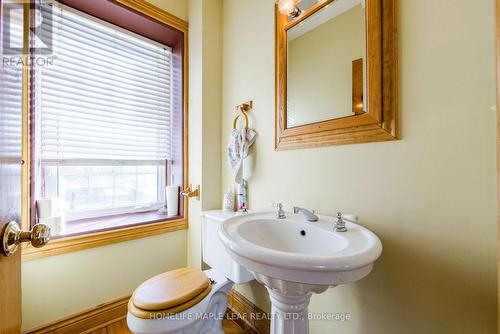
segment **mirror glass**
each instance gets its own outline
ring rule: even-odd
[[[364,0],[336,0],[302,21],[287,31],[287,104],[286,123],[288,128],[329,120],[361,114],[365,112],[366,71],[365,12]],[[318,0],[303,0],[299,5],[300,10],[305,10],[316,4]]]

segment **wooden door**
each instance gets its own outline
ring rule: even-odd
[[[23,71],[22,64],[11,63],[7,64],[3,61],[4,57],[21,57],[21,54],[14,54],[10,51],[23,44],[23,15],[19,15],[19,9],[23,10],[23,5],[10,3],[6,1],[0,1],[0,43],[0,55],[2,59],[0,66],[0,242],[3,238],[3,233],[8,222],[15,221],[21,224],[22,190],[22,173],[23,103],[23,77],[26,81],[26,75]],[[0,251],[0,334],[20,334],[21,322],[21,260],[20,249],[15,253],[7,257]],[[10,11],[12,5],[17,7],[18,11]],[[9,32],[9,39],[3,37]]]
[[[20,251],[17,252],[8,257],[0,253],[0,334],[20,333],[21,319],[21,280]],[[4,157],[0,157],[0,231],[2,231],[2,236],[6,224],[10,221],[14,220],[19,221],[21,200],[20,191],[20,164],[16,164],[9,161],[6,161]],[[2,128],[3,117],[0,115],[0,128]],[[0,141],[0,148],[2,144]]]

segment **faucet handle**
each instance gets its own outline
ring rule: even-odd
[[[337,232],[346,232],[347,230],[345,223],[343,219],[343,215],[341,212],[337,212],[337,214],[336,216],[337,220],[334,225],[334,230]]]
[[[272,204],[271,202],[271,206],[278,209],[276,215],[278,219],[285,219],[286,217],[285,212],[284,212],[282,203],[277,202],[273,202]]]

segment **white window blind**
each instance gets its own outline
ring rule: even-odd
[[[70,165],[101,164],[106,165],[134,163],[143,164],[163,163],[167,159],[171,159],[172,69],[172,52],[170,48],[62,5],[56,3],[42,6],[42,34],[50,34],[53,41],[53,54],[57,57],[52,66],[40,67],[41,103],[41,155],[42,165]]]
[[[19,62],[21,55],[11,55],[2,55],[13,62],[2,62],[0,69],[0,157],[3,163],[19,163],[21,156],[21,146],[22,136],[21,132],[22,118],[22,64]],[[0,27],[2,37],[8,34],[8,38],[4,38],[4,42],[8,40],[11,45],[4,45],[1,47],[6,48],[13,45],[18,46],[23,46],[23,7],[18,4],[6,2],[1,4],[2,8],[2,27]],[[9,20],[6,19],[6,11],[9,11]]]

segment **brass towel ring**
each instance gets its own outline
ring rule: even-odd
[[[236,129],[237,127],[238,119],[242,116],[244,119],[244,128],[247,129],[248,129],[248,117],[246,113],[242,110],[241,109],[241,113],[237,115],[234,119],[233,124],[233,129]]]
[[[237,112],[238,110],[238,115],[236,115],[233,121],[233,129],[237,128],[238,119],[242,116],[244,119],[244,128],[248,130],[249,121],[247,113],[253,108],[253,101],[248,101],[244,103],[237,106],[236,107]]]

